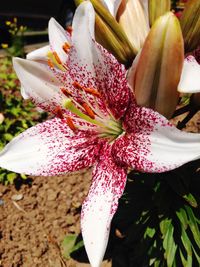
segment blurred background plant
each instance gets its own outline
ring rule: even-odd
[[[12,67],[12,63],[10,59],[6,57],[0,59],[0,150],[14,137],[28,128],[34,125],[39,121],[41,121],[46,118],[46,113],[37,111],[34,106],[30,101],[24,101],[21,96],[20,91],[20,85],[15,73],[14,72]],[[12,183],[19,175],[15,173],[2,169],[0,169],[0,182],[7,184],[8,183]],[[24,174],[19,176],[25,178]]]
[[[7,55],[11,57],[14,56],[24,57],[25,56],[24,45],[24,34],[27,30],[27,27],[22,25],[18,25],[18,21],[16,17],[11,20],[5,22],[6,25],[11,38],[11,44],[3,43],[1,45],[3,49],[7,52]]]

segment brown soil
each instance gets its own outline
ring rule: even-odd
[[[12,185],[6,186],[0,185],[0,266],[3,267],[64,267],[78,267],[89,266],[89,264],[81,263],[71,259],[66,260],[63,256],[61,243],[67,234],[80,234],[80,214],[81,204],[87,193],[90,181],[91,171],[58,177],[35,177],[31,183],[24,184],[18,190]],[[104,262],[103,266],[107,267],[111,265],[108,263]]]

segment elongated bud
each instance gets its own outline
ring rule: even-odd
[[[141,48],[149,31],[149,27],[145,12],[139,0],[122,0],[117,13],[117,20],[122,27],[132,45],[136,51],[139,51]]]
[[[142,49],[133,77],[129,77],[130,84],[132,78],[132,85],[135,92],[136,101],[139,105],[154,109],[169,119],[175,111],[179,95],[177,91],[177,87],[179,82],[183,65],[184,57],[183,39],[179,22],[173,13],[169,12],[166,15],[162,16],[156,21],[151,29]]]
[[[95,22],[95,37],[97,41],[101,44],[118,59],[119,62],[128,66],[130,66],[130,65],[135,57],[137,50],[132,46],[125,33],[121,26],[119,24],[110,13],[99,0],[90,0],[91,4],[92,3],[96,13]],[[85,0],[75,0],[76,5],[78,5],[84,1]]]
[[[154,22],[155,22],[157,18],[163,15],[167,12],[170,11],[171,5],[171,1],[169,0],[149,0],[149,18],[150,26],[152,26]]]
[[[185,44],[185,51],[188,52],[189,52],[195,49],[199,45],[200,41],[200,0],[191,0],[189,1],[188,1],[185,8],[180,20],[182,30]]]

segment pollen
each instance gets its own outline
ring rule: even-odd
[[[71,26],[70,27],[69,25],[66,29],[66,30],[70,35],[71,37],[73,30]]]
[[[97,91],[99,90],[95,90],[97,89],[82,86],[77,82],[73,82],[73,84],[72,84],[76,89],[80,89],[94,96],[99,97],[101,96],[99,92]]]
[[[53,63],[49,58],[47,62],[47,63],[50,68],[53,69],[54,67]]]
[[[57,53],[57,52],[54,51],[53,54],[55,58],[55,60],[56,60],[58,64],[62,65],[62,63]]]
[[[77,89],[83,89],[83,85],[82,87],[78,82],[75,81],[71,84]]]
[[[76,130],[76,126],[75,126],[71,117],[67,116],[66,117],[66,122],[69,127],[72,131],[75,131]]]
[[[57,116],[58,118],[63,119],[64,119],[63,113],[61,108],[59,107],[61,106],[57,106],[54,110],[54,112]]]
[[[66,42],[65,42],[63,46],[62,47],[64,51],[64,52],[68,54],[71,47],[71,45]]]
[[[69,91],[65,88],[60,88],[61,92],[67,97],[72,96],[71,92]]]
[[[93,111],[88,105],[87,103],[83,103],[82,105],[85,110],[87,114],[90,118],[95,119],[95,115]]]
[[[101,97],[100,93],[98,92],[99,91],[93,88],[89,88],[83,87],[83,90],[88,93],[97,97]]]

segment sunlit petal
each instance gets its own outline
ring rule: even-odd
[[[69,129],[66,123],[59,119],[53,119],[37,125],[29,129],[12,140],[4,149],[0,154],[0,167],[16,172],[34,175],[42,175],[47,176],[60,174],[78,170],[91,166],[94,162],[99,150],[99,145],[96,137],[83,132],[80,132],[75,135],[73,131]]]
[[[114,17],[115,17],[120,4],[122,0],[102,0],[102,2],[107,8]]]
[[[31,98],[33,101],[35,103],[44,110],[51,111],[57,106],[61,104],[62,100],[62,96],[60,92],[60,88],[62,85],[53,75],[49,68],[43,64],[36,62],[22,59],[18,58],[13,58],[13,64],[14,68],[20,80],[22,87],[22,94],[27,98]]]
[[[185,59],[180,82],[178,86],[178,91],[182,93],[195,93],[200,92],[200,66],[196,60],[193,56],[190,56]]]
[[[200,158],[200,134],[196,134],[183,132],[171,125],[169,121],[159,114],[150,109],[134,107],[131,112],[129,109],[125,122],[127,128],[127,132],[129,132],[115,141],[112,152],[115,156],[118,163],[122,164],[126,164],[134,169],[145,172],[156,172],[156,173],[168,171],[176,168],[186,163]]]
[[[110,154],[110,147],[107,145],[103,150],[101,154],[100,159],[93,171],[93,181],[88,195],[82,207],[82,215],[81,219],[82,231],[84,242],[89,259],[92,267],[99,267],[103,258],[106,248],[108,240],[110,229],[110,224],[113,216],[117,209],[119,199],[123,193],[126,181],[126,171],[122,168],[118,166],[114,163],[112,158]]]
[[[50,50],[50,48],[48,44],[47,46],[45,46],[41,48],[35,50],[27,54],[26,58],[29,60],[37,61],[42,62],[47,62],[47,55]]]
[[[49,28],[48,26],[49,36],[49,40],[51,49],[57,53],[61,61],[64,63],[66,62],[68,56],[66,52],[63,49],[63,45],[66,43],[71,44],[71,42],[70,38],[68,34],[57,21],[53,18],[51,18],[49,22]]]

